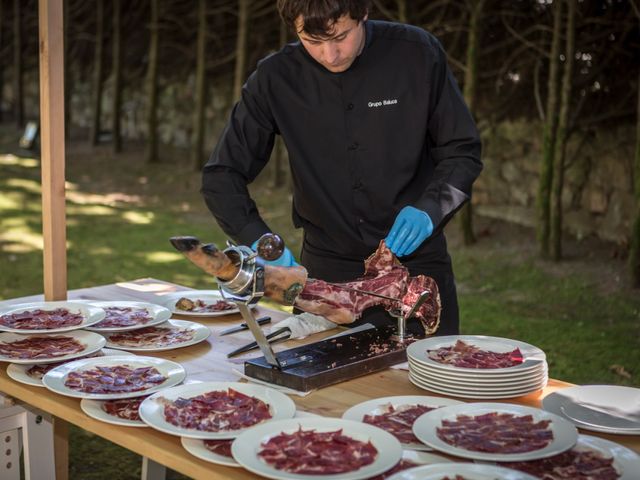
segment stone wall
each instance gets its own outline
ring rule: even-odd
[[[568,145],[563,200],[563,220],[565,230],[577,237],[582,238],[592,235],[624,245],[628,242],[634,211],[633,187],[632,183],[635,134],[633,126],[629,125],[607,130],[600,130],[584,135],[577,132]],[[541,149],[542,126],[538,123],[512,122],[501,125],[483,137],[483,156],[485,167],[474,188],[473,202],[478,214],[499,218],[533,227],[536,221],[535,205],[537,192]]]

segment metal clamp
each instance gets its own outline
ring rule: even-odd
[[[228,248],[223,251],[239,269],[235,277],[227,281],[218,280],[219,288],[223,298],[233,301],[237,306],[245,322],[249,328],[268,363],[280,369],[280,363],[276,357],[271,346],[257,322],[250,308],[251,305],[255,305],[264,295],[264,287],[265,281],[264,266],[259,256],[253,250],[246,246],[239,246],[228,243]]]

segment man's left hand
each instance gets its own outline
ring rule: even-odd
[[[421,243],[433,233],[433,224],[431,219],[426,212],[410,206],[405,206],[398,214],[390,231],[385,240],[387,247],[398,257],[412,254]]]

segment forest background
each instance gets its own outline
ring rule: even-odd
[[[576,383],[613,383],[640,386],[640,127],[638,112],[640,108],[640,13],[637,0],[374,0],[370,18],[411,23],[429,30],[443,43],[451,67],[482,132],[485,169],[474,189],[473,206],[463,210],[447,228],[458,283],[463,331],[515,338],[543,347],[549,357],[552,376]],[[211,281],[173,252],[166,239],[173,234],[194,234],[222,245],[226,238],[212,220],[199,195],[199,172],[211,151],[246,78],[260,59],[294,39],[280,22],[273,0],[65,0],[65,105],[67,144],[67,217],[69,289],[151,276],[199,288],[211,288]],[[37,0],[0,0],[0,300],[42,292],[42,237],[38,151],[19,149],[18,142],[27,122],[39,119]],[[298,253],[301,233],[293,229],[290,218],[290,181],[284,144],[277,142],[269,165],[251,188],[266,220]],[[72,436],[72,478],[135,478],[139,460],[78,430]]]

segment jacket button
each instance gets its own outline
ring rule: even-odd
[[[353,151],[358,149],[359,145],[357,142],[353,142],[348,148],[348,150]]]
[[[363,185],[361,181],[356,181],[353,186],[353,187],[354,190],[358,190],[362,188]]]
[[[347,106],[347,110],[353,110],[354,106],[354,104],[353,103],[349,103]]]

